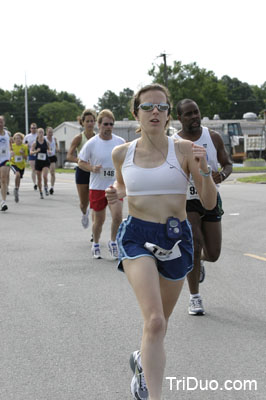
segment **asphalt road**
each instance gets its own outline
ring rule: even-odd
[[[109,212],[102,237],[104,260],[92,260],[90,253],[90,230],[81,228],[77,194],[72,174],[58,174],[54,194],[40,201],[38,193],[33,191],[28,170],[20,191],[20,202],[15,204],[12,193],[8,197],[9,211],[0,214],[0,400],[129,400],[131,373],[128,363],[129,354],[139,347],[142,323],[140,313],[132,291],[123,273],[117,272],[116,263],[109,258],[107,248],[110,226]],[[230,179],[222,184],[221,191],[225,213],[223,217],[223,245],[221,257],[215,264],[206,264],[206,278],[200,289],[207,314],[203,317],[189,316],[187,312],[189,293],[186,283],[170,322],[165,344],[167,355],[163,400],[242,399],[264,400],[266,396],[266,310],[265,303],[266,269],[265,223],[266,207],[266,186],[261,184],[237,184],[233,174]],[[123,211],[126,217],[126,200]],[[9,188],[13,188],[13,176]]]

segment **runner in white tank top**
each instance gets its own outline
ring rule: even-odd
[[[4,129],[5,121],[4,116],[0,116],[0,174],[1,188],[1,192],[2,200],[0,206],[0,211],[5,211],[9,208],[8,207],[6,203],[6,198],[8,187],[9,170],[10,170],[9,164],[10,156],[10,137],[7,130]]]
[[[214,262],[218,259],[221,249],[222,234],[221,229],[222,204],[218,190],[221,182],[229,176],[232,171],[232,164],[226,151],[221,137],[218,133],[201,126],[201,118],[200,111],[197,104],[193,100],[185,99],[178,102],[177,109],[178,118],[182,125],[181,131],[174,135],[173,138],[184,139],[188,139],[199,145],[203,146],[206,150],[208,163],[212,170],[212,176],[217,188],[217,206],[212,210],[206,210],[200,200],[192,178],[190,178],[190,182],[187,195],[187,204],[186,209],[188,214],[188,218],[192,226],[194,245],[194,268],[187,277],[190,291],[190,301],[188,311],[190,315],[204,315],[205,312],[199,290],[199,283],[203,281],[205,276],[205,270],[203,260]],[[218,161],[222,168],[221,172],[218,171]]]
[[[50,153],[49,151],[48,157],[50,164],[49,168],[50,176],[50,188],[49,192],[52,196],[54,193],[54,187],[56,178],[55,174],[56,164],[57,160],[56,153],[59,150],[56,138],[53,135],[53,128],[51,127],[47,127],[46,129],[46,133],[45,140],[49,143],[50,149]]]
[[[184,140],[172,143],[165,133],[169,121],[171,109],[168,91],[163,85],[153,84],[140,89],[133,99],[133,114],[140,124],[140,138],[133,144],[128,143],[120,145],[113,150],[113,157],[116,173],[116,183],[105,191],[109,204],[114,205],[127,194],[129,216],[120,226],[117,236],[119,248],[119,268],[124,271],[136,295],[144,322],[141,349],[133,352],[130,357],[130,365],[134,375],[131,382],[131,392],[134,399],[161,399],[165,363],[164,340],[168,321],[181,291],[186,274],[191,270],[193,253],[192,234],[186,216],[186,201],[187,179],[191,172],[198,192],[207,209],[212,209],[216,204],[216,189],[208,169],[205,149]]]
[[[30,154],[30,151],[33,144],[36,141],[37,137],[37,124],[33,122],[30,126],[30,133],[25,135],[23,142],[24,143],[28,145],[28,155],[29,153],[28,159],[31,169],[31,176],[34,186],[33,185],[34,190],[37,190],[36,177],[37,177],[35,167],[36,155],[34,155]]]

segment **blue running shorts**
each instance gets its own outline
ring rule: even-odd
[[[181,255],[177,258],[161,261],[151,251],[144,247],[146,242],[159,246],[159,248],[167,250],[173,249],[177,242],[177,240],[168,238],[166,228],[166,224],[155,223],[141,220],[131,216],[128,216],[120,225],[117,235],[117,241],[119,252],[119,260],[118,269],[123,271],[123,259],[134,259],[145,256],[153,257],[156,262],[158,272],[166,279],[174,281],[184,279],[187,274],[193,269],[193,244],[192,233],[190,224],[187,219],[181,222],[182,234],[178,241],[178,245]]]

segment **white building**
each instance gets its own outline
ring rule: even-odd
[[[226,146],[228,144],[229,140],[228,132],[235,136],[241,134],[239,133],[229,131],[231,130],[238,124],[244,135],[261,135],[264,125],[264,121],[262,120],[253,121],[239,120],[211,120],[202,120],[202,124],[221,133]],[[58,141],[59,149],[57,167],[63,167],[64,163],[66,160],[66,155],[70,147],[73,138],[83,130],[80,124],[76,121],[68,121],[62,123],[54,129],[54,135]],[[116,121],[113,129],[113,133],[124,138],[128,142],[140,137],[135,132],[139,125],[137,121],[133,120],[129,120],[125,121]],[[171,127],[168,132],[169,135],[181,129],[181,125],[179,121],[172,120],[170,124]],[[97,124],[95,124],[95,131],[98,132]]]

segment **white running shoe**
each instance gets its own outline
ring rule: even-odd
[[[93,258],[97,259],[101,259],[102,257],[101,258],[101,253],[99,244],[93,244],[92,247],[92,254]]]
[[[115,242],[109,241],[108,244],[108,248],[111,255],[114,259],[118,259],[118,250],[117,243]]]
[[[196,297],[192,298],[191,297],[189,305],[188,312],[190,315],[205,315],[205,311],[203,307],[201,296]]]
[[[148,399],[149,395],[143,372],[142,366],[140,364],[140,351],[138,350],[131,354],[129,362],[130,362],[130,366],[134,374],[131,383],[131,393],[133,397],[133,399],[138,400],[144,400]]]
[[[87,214],[83,214],[82,217],[81,222],[84,229],[87,229],[89,226],[89,208],[86,213]]]

